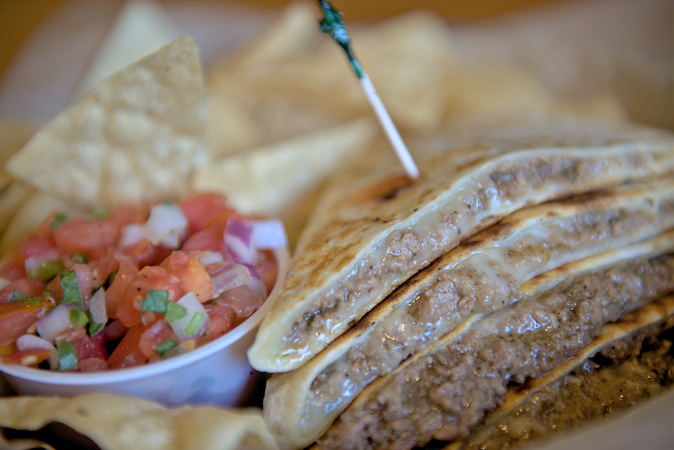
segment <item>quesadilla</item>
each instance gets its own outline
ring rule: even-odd
[[[535,116],[525,119],[504,119],[455,124],[447,127],[444,134],[429,141],[407,140],[422,174],[416,182],[406,179],[389,148],[384,145],[361,158],[335,178],[322,197],[300,240],[280,297],[263,322],[249,356],[252,366],[261,371],[280,372],[295,369],[315,355],[362,317],[404,281],[467,238],[524,206],[619,184],[627,180],[648,179],[672,170],[672,135],[668,132],[617,124],[599,124],[571,118],[556,119]]]
[[[410,448],[424,445],[431,440],[452,441],[465,437],[484,420],[488,413],[503,404],[509,391],[528,387],[532,381],[559,370],[571,358],[581,358],[610,322],[620,319],[626,324],[635,323],[635,318],[624,316],[655,301],[648,311],[655,310],[657,321],[674,314],[674,304],[669,296],[674,286],[674,234],[669,232],[653,239],[571,263],[543,274],[524,283],[515,302],[508,307],[486,315],[474,313],[450,333],[405,361],[392,372],[370,384],[342,415],[319,443],[318,448]]]
[[[291,372],[275,375],[268,381],[265,397],[265,417],[280,445],[286,448],[303,448],[318,439],[349,404],[370,382],[393,371],[406,358],[435,342],[473,314],[473,318],[505,308],[517,300],[522,284],[538,275],[567,263],[653,237],[674,226],[674,178],[670,176],[652,182],[631,184],[520,210],[469,239],[437,260],[398,289],[344,334],[306,364]]]
[[[659,397],[658,402],[666,398],[662,393],[670,388],[669,403],[671,409],[671,388],[674,383],[671,370],[674,365],[672,342],[674,335],[674,298],[670,296],[654,302],[603,327],[601,333],[577,355],[546,376],[531,381],[522,389],[509,389],[502,405],[491,412],[485,422],[471,432],[468,438],[450,444],[445,450],[462,450],[506,447],[513,448],[552,437],[558,433],[581,427],[596,419],[624,411],[654,397]],[[655,422],[655,431],[670,425],[665,416],[663,421]],[[637,440],[638,444],[647,447],[653,443]],[[629,448],[629,443],[623,442],[623,448]],[[638,430],[647,433],[652,430]]]

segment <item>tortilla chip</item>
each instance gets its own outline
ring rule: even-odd
[[[232,69],[276,63],[307,55],[316,49],[317,43],[318,20],[320,12],[315,5],[307,3],[293,3],[284,8],[274,22],[250,43],[245,46],[231,58],[216,65],[213,69],[214,74],[222,70],[227,71]]]
[[[20,201],[20,207],[13,216],[0,240],[0,256],[18,244],[25,235],[37,229],[40,224],[52,213],[57,211],[67,213],[81,213],[81,211],[71,205],[56,198],[40,192],[21,192],[19,187],[19,191],[16,195],[22,197]]]
[[[80,81],[74,99],[93,87],[106,77],[172,41],[177,36],[173,31],[168,16],[159,4],[152,1],[145,1],[141,2],[126,2],[111,29],[97,51],[84,76]]]
[[[106,79],[57,116],[37,133],[20,152],[7,162],[7,169],[17,178],[41,190],[85,208],[112,206],[121,202],[137,202],[176,197],[188,191],[188,175],[205,159],[205,109],[203,99],[203,84],[197,47],[194,39],[184,36]]]
[[[4,163],[22,147],[30,138],[34,134],[38,127],[34,123],[22,120],[11,118],[0,118],[0,189],[4,189],[12,182],[12,178],[4,169]]]
[[[0,426],[21,430],[37,430],[52,422],[62,423],[95,442],[100,448],[111,450],[137,448],[171,450],[187,449],[218,450],[247,448],[264,449],[278,449],[266,427],[260,410],[255,408],[231,411],[209,407],[194,407],[186,406],[170,409],[149,401],[105,393],[83,395],[69,399],[54,397],[11,397],[0,400]]]
[[[342,162],[354,156],[374,135],[377,130],[376,125],[366,119],[360,119],[347,124],[268,145],[237,155],[215,161],[197,170],[192,178],[193,189],[200,191],[215,191],[225,194],[236,209],[246,214],[263,214],[271,216],[278,216],[298,197],[321,182]]]
[[[0,236],[3,233],[18,210],[30,196],[35,191],[30,187],[24,185],[24,184],[15,181],[0,193]],[[0,250],[0,256],[2,253]]]

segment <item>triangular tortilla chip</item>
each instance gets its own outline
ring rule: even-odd
[[[122,202],[135,202],[176,197],[188,191],[188,176],[206,155],[203,83],[197,46],[194,39],[183,36],[104,80],[44,126],[7,164],[7,170],[17,178],[42,190],[84,208],[109,206]]]
[[[168,17],[160,5],[153,1],[146,0],[141,2],[126,2],[107,35],[106,39],[100,46],[93,59],[89,65],[77,88],[75,98],[92,88],[103,79],[129,64],[171,42],[177,35],[173,31]]]

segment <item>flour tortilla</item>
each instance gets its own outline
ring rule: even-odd
[[[264,320],[248,356],[253,367],[266,372],[284,372],[300,367],[367,313],[405,280],[471,235],[524,206],[618,184],[627,180],[648,179],[672,170],[672,135],[668,132],[613,123],[593,123],[571,118],[535,116],[466,121],[448,126],[441,135],[417,140],[411,138],[408,143],[421,171],[420,179],[412,182],[406,178],[388,145],[382,144],[347,168],[327,187],[299,241],[279,299]]]
[[[638,259],[649,259],[674,252],[674,231],[670,231],[652,239],[636,244],[577,261],[549,271],[523,284],[518,297],[537,297],[544,294],[550,289],[561,283],[571,283],[578,277],[604,270]],[[424,369],[419,369],[419,364],[426,358],[449,348],[466,333],[480,326],[482,330],[491,330],[493,315],[474,313],[452,331],[436,342],[403,362],[391,373],[378,379],[365,388],[360,395],[347,410],[357,414],[360,410],[366,417],[369,410],[367,405],[379,398],[385,398],[387,390],[391,393],[389,384],[398,380],[424,376]],[[605,345],[629,334],[634,330],[651,323],[659,321],[674,314],[674,305],[672,297],[664,297],[623,316],[616,325],[608,324],[603,326],[601,333],[592,343],[581,349],[575,358],[559,366],[553,373],[552,377],[567,373],[577,366],[577,360],[583,360],[592,356]],[[521,393],[515,392],[507,395],[503,408],[507,410],[523,402],[529,388],[540,388],[549,382],[550,376],[527,384]],[[337,432],[341,434],[336,423],[328,433]],[[316,449],[323,448],[317,444]],[[602,344],[597,348],[597,342]]]
[[[307,363],[294,371],[274,375],[267,384],[264,402],[265,418],[280,445],[284,448],[303,448],[317,440],[366,385],[356,382],[366,360],[377,355],[372,363],[364,366],[376,365],[378,360],[384,360],[386,365],[376,370],[370,381],[396,368],[403,359],[420,350],[451,329],[446,317],[437,317],[447,324],[441,329],[437,321],[432,331],[416,324],[423,322],[414,312],[428,292],[445,291],[444,286],[437,287],[436,281],[454,272],[464,279],[472,273],[480,273],[488,286],[494,280],[507,279],[512,291],[524,282],[564,264],[653,237],[674,226],[674,193],[671,188],[674,184],[674,179],[670,176],[654,182],[630,184],[603,192],[540,205],[518,211],[473,237],[437,260],[398,289],[355,325]],[[333,385],[341,385],[348,380],[348,388],[337,392],[327,388],[316,392],[315,380],[334,379]],[[395,357],[391,349],[401,342],[405,343],[405,353]],[[314,396],[319,396],[323,404],[330,407],[311,406]],[[460,297],[449,301],[462,301]]]

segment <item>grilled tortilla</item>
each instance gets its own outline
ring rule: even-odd
[[[672,170],[672,135],[668,132],[617,124],[597,124],[570,118],[554,119],[537,117],[456,123],[447,127],[444,134],[430,139],[408,140],[422,175],[414,183],[406,178],[389,148],[384,144],[361,158],[335,178],[322,197],[300,240],[280,297],[264,320],[249,355],[252,366],[266,372],[284,372],[299,367],[343,333],[404,281],[467,238],[524,206],[615,185],[627,180],[648,179]]]
[[[472,313],[485,314],[504,308],[516,300],[522,283],[544,272],[576,260],[653,237],[674,226],[674,178],[670,176],[652,182],[630,184],[600,192],[527,208],[512,214],[441,257],[398,289],[353,327],[305,365],[291,372],[274,375],[268,383],[264,401],[265,418],[282,448],[303,448],[318,439],[364,387],[378,377],[388,374],[405,359],[449,332]]]
[[[503,404],[510,386],[527,386],[534,380],[560,369],[569,359],[583,353],[609,323],[669,294],[674,286],[674,243],[672,231],[653,239],[571,263],[543,274],[524,283],[517,301],[508,307],[486,315],[474,313],[450,333],[405,361],[389,375],[379,378],[367,387],[319,442],[319,448],[409,448],[424,445],[430,440],[453,441],[467,436],[471,430],[482,422],[488,413]],[[665,300],[661,319],[673,313],[671,300]]]

